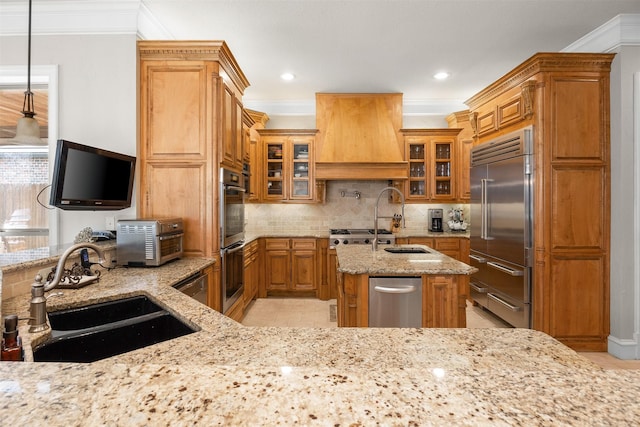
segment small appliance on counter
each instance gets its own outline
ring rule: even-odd
[[[443,232],[443,209],[429,209],[428,211],[429,231],[434,232]]]
[[[183,253],[183,245],[184,229],[183,220],[179,218],[165,218],[157,219],[118,220],[116,237],[117,247],[117,265],[137,267],[159,266],[174,259],[182,257]]]

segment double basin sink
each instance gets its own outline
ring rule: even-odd
[[[48,313],[49,321],[52,331],[51,339],[35,348],[33,352],[35,362],[92,362],[134,350],[196,332],[196,330],[183,322],[146,296],[136,296],[128,298]]]

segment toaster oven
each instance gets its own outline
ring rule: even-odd
[[[117,265],[137,267],[158,266],[162,265],[169,261],[182,257],[183,253],[183,247],[184,229],[183,220],[178,218],[167,218],[165,219],[153,219],[119,220],[117,224],[116,240],[117,244]]]

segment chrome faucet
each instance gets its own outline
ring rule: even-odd
[[[57,265],[55,274],[52,280],[46,283],[42,283],[43,278],[39,273],[35,277],[31,289],[30,315],[29,322],[30,325],[29,332],[40,332],[48,330],[46,304],[47,298],[44,294],[58,286],[63,277],[65,264],[70,255],[77,250],[85,248],[92,249],[98,254],[100,266],[105,259],[103,250],[95,244],[89,243],[78,243],[67,249],[61,256]]]
[[[397,215],[391,216],[386,216],[378,217],[378,207],[380,199],[383,193],[387,191],[394,191],[398,193],[400,197],[402,205],[401,209],[402,209],[401,217],[402,219],[402,228],[405,228],[405,215],[404,217],[405,200],[403,195],[401,191],[394,187],[390,186],[382,189],[379,194],[376,203],[374,210],[374,238],[372,246],[372,250],[375,251],[377,250],[378,240],[378,218],[389,218],[397,220]]]

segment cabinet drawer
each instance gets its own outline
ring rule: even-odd
[[[459,239],[435,239],[435,249],[439,251],[444,250],[459,250],[460,246],[460,242]]]
[[[292,248],[296,250],[301,249],[310,249],[315,250],[316,248],[316,240],[314,239],[293,239],[292,242]]]
[[[267,239],[265,242],[265,246],[266,250],[281,250],[283,249],[288,250],[290,247],[290,240],[288,239]]]

